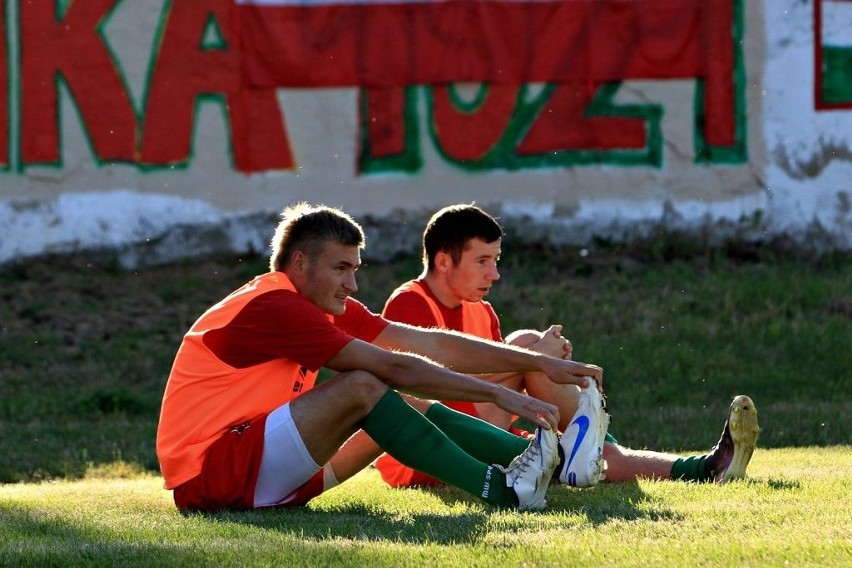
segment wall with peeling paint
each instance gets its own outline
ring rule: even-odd
[[[763,182],[767,196],[766,216],[769,230],[776,233],[788,233],[804,242],[822,238],[840,248],[849,249],[852,244],[852,105],[852,96],[843,104],[835,104],[830,108],[820,101],[819,83],[815,67],[821,45],[841,45],[848,54],[852,53],[852,3],[823,1],[816,7],[813,1],[801,2],[794,1],[776,2],[767,0],[765,4],[766,52],[762,81],[766,103],[761,123],[764,133],[767,157]],[[836,81],[846,84],[852,93],[852,64],[835,73]],[[815,8],[821,8],[821,22],[815,20]]]
[[[622,80],[588,104],[608,120],[640,121],[644,129],[639,146],[612,149],[596,145],[592,121],[591,140],[569,148],[572,116],[544,84],[531,84],[516,92],[492,88],[485,100],[506,99],[506,125],[497,142],[474,155],[445,136],[453,117],[487,110],[479,84],[460,84],[451,92],[419,86],[405,90],[404,154],[378,155],[378,130],[370,130],[370,119],[392,116],[372,113],[370,90],[355,88],[282,88],[274,91],[278,121],[286,133],[291,166],[255,170],[237,146],[250,144],[235,131],[229,77],[217,79],[223,92],[200,95],[185,105],[192,121],[185,155],[170,149],[183,130],[153,127],[156,97],[169,96],[168,26],[177,19],[166,0],[121,1],[99,20],[72,2],[64,15],[72,23],[98,21],[96,30],[78,37],[90,41],[88,66],[99,64],[122,92],[110,97],[97,92],[99,83],[76,71],[72,61],[57,69],[71,78],[53,85],[58,111],[50,124],[33,101],[48,100],[38,74],[57,70],[23,65],[31,40],[53,22],[7,1],[7,52],[6,167],[0,173],[0,264],[42,255],[101,250],[116,251],[125,266],[152,264],[205,253],[264,251],[278,210],[300,199],[340,206],[364,222],[370,242],[366,256],[377,258],[416,249],[421,226],[431,211],[448,203],[475,201],[498,216],[522,238],[585,246],[596,237],[627,241],[663,225],[721,238],[735,237],[760,242],[783,236],[807,249],[849,249],[852,245],[852,100],[844,104],[846,80],[852,85],[852,66],[844,78],[843,58],[852,41],[852,3],[835,0],[730,0],[735,20],[733,40],[740,57],[729,70],[742,107],[732,117],[737,146],[714,154],[703,138],[700,80],[661,76]],[[111,104],[132,110],[138,129],[127,150],[110,138],[110,126]],[[229,29],[215,19],[201,54],[228,57]],[[102,97],[102,112],[80,110],[79,97]],[[826,45],[839,57],[821,65],[830,77],[819,78],[816,66]],[[487,118],[467,125],[472,139],[493,127]],[[216,14],[229,9],[226,0],[196,0]],[[532,129],[547,130],[537,147],[529,149]],[[820,26],[819,16],[834,23]]]

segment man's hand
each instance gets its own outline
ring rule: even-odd
[[[571,359],[573,346],[569,340],[562,336],[562,325],[555,324],[539,334],[540,339],[529,346],[529,348],[547,355],[564,359]]]
[[[543,359],[542,372],[547,375],[550,380],[558,384],[574,384],[584,389],[588,385],[588,377],[597,378],[598,390],[603,392],[603,370],[600,366],[564,359],[560,359],[549,357]]]
[[[559,412],[556,406],[522,393],[517,392],[507,388],[501,388],[495,401],[498,406],[509,413],[529,420],[537,425],[547,429],[557,430],[559,421]]]

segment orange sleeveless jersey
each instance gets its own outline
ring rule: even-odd
[[[264,293],[276,290],[296,291],[289,278],[279,271],[259,276],[230,295],[204,313],[186,334],[176,356],[165,391],[157,436],[157,451],[167,490],[176,487],[198,475],[201,471],[206,451],[224,432],[235,426],[249,421],[290,401],[298,394],[312,388],[318,372],[307,371],[294,362],[278,359],[245,368],[235,368],[223,362],[203,344],[205,332],[223,327],[232,320],[249,301]]]
[[[474,302],[462,301],[461,306],[463,313],[463,332],[487,339],[492,339],[491,316],[484,304],[480,302]],[[410,291],[420,295],[427,303],[434,317],[436,326],[443,329],[449,329],[445,321],[438,305],[425,289],[423,284],[418,281],[412,281],[398,288],[398,292]]]

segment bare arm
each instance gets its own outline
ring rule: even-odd
[[[548,355],[564,359],[571,359],[573,346],[570,341],[563,337],[561,331],[563,326],[556,324],[543,331],[529,330],[517,330],[505,338],[505,343],[522,347]],[[525,372],[512,372],[481,374],[476,374],[479,378],[503,384],[514,381],[516,377],[522,377]]]
[[[524,417],[545,428],[556,428],[559,420],[558,411],[554,405],[521,394],[499,385],[484,381],[453,371],[415,354],[391,351],[356,339],[351,341],[325,365],[339,372],[361,370],[369,372],[393,388],[416,393],[437,399],[494,403],[508,412]]]
[[[528,349],[478,338],[474,336],[453,331],[420,328],[392,321],[377,337],[374,344],[384,348],[421,354],[460,372],[480,374],[519,371],[539,371],[545,373],[552,381],[562,384],[574,384],[584,388],[587,384],[586,377],[595,377],[602,386],[602,369],[597,366],[545,355]]]

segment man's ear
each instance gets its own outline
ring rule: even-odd
[[[304,273],[308,265],[308,261],[306,255],[301,251],[297,251],[299,250],[293,252],[291,259],[291,264],[295,270],[299,273]]]
[[[437,270],[444,272],[448,271],[452,266],[452,259],[447,252],[438,252],[435,257],[435,261],[434,263]]]

